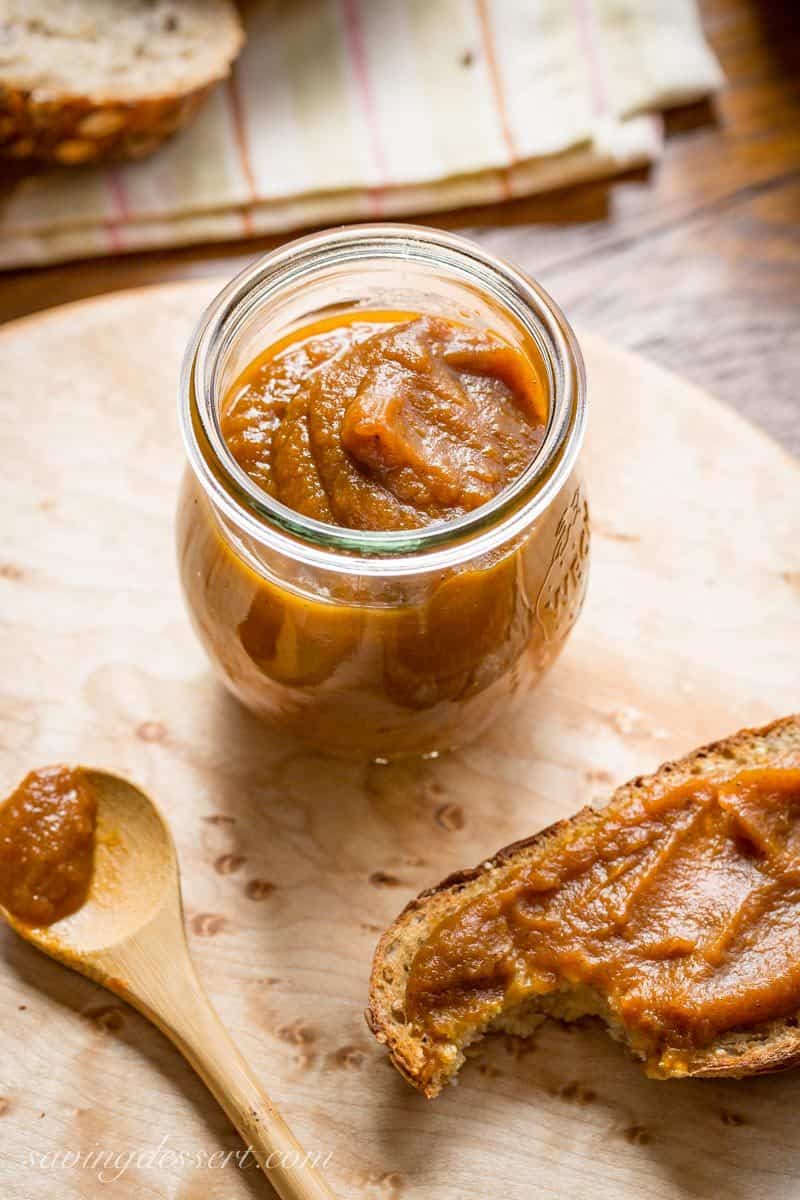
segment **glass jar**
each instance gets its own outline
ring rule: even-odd
[[[579,613],[585,592],[589,542],[587,507],[576,467],[585,424],[585,382],[581,353],[569,325],[545,291],[514,268],[460,237],[429,228],[381,224],[342,228],[305,237],[264,256],[225,287],[205,312],[184,359],[179,412],[188,459],[177,515],[177,547],[182,584],[194,626],[212,662],[233,694],[267,724],[325,751],[356,758],[388,759],[408,754],[431,754],[468,743],[535,684],[559,653]],[[258,488],[235,461],[220,432],[220,405],[235,380],[254,358],[289,332],[324,317],[364,308],[438,315],[499,333],[533,360],[549,394],[544,442],[531,464],[492,501],[454,521],[392,532],[359,531],[328,525],[293,512]]]

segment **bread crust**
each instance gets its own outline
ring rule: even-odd
[[[550,840],[561,840],[588,829],[607,808],[623,804],[645,790],[652,797],[694,778],[728,775],[748,766],[800,766],[800,714],[794,714],[757,729],[744,729],[724,739],[702,746],[680,760],[665,762],[651,775],[639,776],[618,788],[603,809],[585,807],[572,817],[560,820],[529,837],[508,845],[474,868],[456,872],[411,900],[378,942],[371,972],[367,1024],[379,1042],[386,1045],[395,1066],[410,1083],[432,1099],[456,1073],[458,1063],[448,1072],[425,1075],[426,1059],[422,1043],[409,1032],[404,1020],[405,979],[416,950],[447,914],[477,896],[502,886],[504,875],[529,858],[538,857]],[[778,1071],[800,1065],[800,1013],[790,1019],[766,1023],[726,1035],[709,1046],[683,1056],[679,1066],[661,1073],[660,1078],[748,1076]]]
[[[17,85],[0,77],[0,158],[72,165],[141,158],[150,154],[171,136],[190,122],[214,85],[228,76],[232,65],[244,44],[245,34],[237,13],[232,6],[221,43],[216,71],[172,91],[133,97],[100,94],[54,93]]]

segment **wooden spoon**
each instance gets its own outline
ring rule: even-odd
[[[126,780],[99,770],[81,769],[97,798],[97,837],[94,874],[87,902],[74,914],[50,926],[34,928],[22,923],[0,905],[0,912],[21,936],[60,962],[98,982],[139,1010],[174,1043],[223,1107],[282,1200],[334,1200],[334,1196],[306,1155],[226,1032],[198,980],[186,945],[177,855],[167,824],[148,796]]]

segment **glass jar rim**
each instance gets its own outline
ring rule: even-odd
[[[548,506],[569,477],[583,441],[586,419],[586,386],[583,359],[575,335],[559,307],[543,288],[511,265],[467,239],[432,227],[376,223],[338,227],[296,239],[265,255],[239,273],[214,298],[202,316],[184,355],[179,392],[179,422],[190,466],[210,500],[238,530],[262,545],[310,565],[353,574],[404,574],[448,568],[491,551],[522,533]],[[391,259],[448,272],[451,279],[473,287],[512,316],[545,353],[552,384],[548,421],[542,445],[526,469],[491,501],[454,520],[401,531],[360,531],[327,524],[293,511],[258,487],[235,460],[220,431],[215,368],[246,318],[286,287],[329,267]]]

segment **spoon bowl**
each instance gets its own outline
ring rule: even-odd
[[[80,910],[50,926],[29,926],[0,905],[0,910],[7,921],[21,936],[68,966],[81,970],[81,960],[111,950],[146,927],[165,905],[181,908],[180,884],[176,851],[168,825],[153,801],[139,788],[127,780],[110,772],[80,767],[81,774],[93,792],[97,805],[94,872],[88,897]]]

